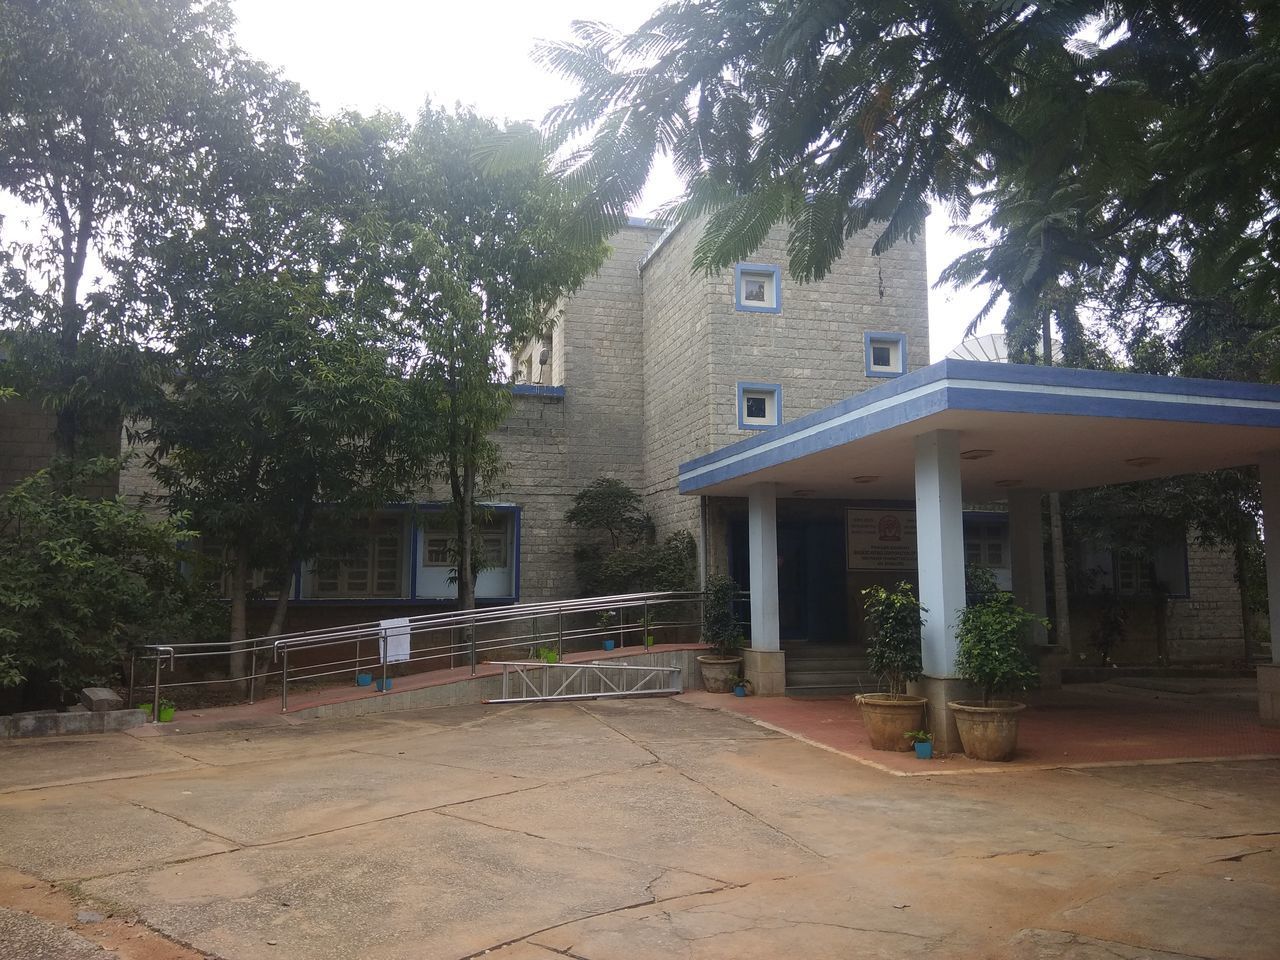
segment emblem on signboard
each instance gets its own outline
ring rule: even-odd
[[[897,542],[901,540],[902,533],[901,522],[895,515],[890,514],[880,518],[878,525],[878,539],[883,542]]]

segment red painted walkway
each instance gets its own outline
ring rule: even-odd
[[[1222,685],[1224,695],[1179,693],[1106,684],[1074,685],[1059,691],[1037,693],[1026,700],[1032,705],[1020,715],[1018,755],[1009,763],[976,762],[958,754],[923,762],[911,754],[872,750],[856,704],[849,698],[822,700],[727,696],[694,691],[676,698],[697,706],[720,709],[746,716],[824,748],[894,773],[929,774],[1037,768],[1255,757],[1280,757],[1280,729],[1264,728],[1259,722],[1256,702],[1241,693],[1252,681]]]

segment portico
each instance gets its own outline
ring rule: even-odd
[[[1280,387],[947,359],[824,409],[682,465],[679,475],[680,493],[747,498],[753,643],[745,664],[759,694],[780,694],[784,655],[780,645],[777,519],[779,500],[798,496],[915,504],[916,550],[920,596],[926,611],[922,640],[924,678],[918,691],[930,698],[934,731],[945,747],[955,732],[944,703],[963,694],[956,673],[955,617],[964,604],[964,503],[1009,502],[1012,590],[1033,613],[1046,609],[1040,542],[1041,497],[1045,493],[1257,464],[1261,469],[1272,636],[1280,638]],[[1263,721],[1280,725],[1280,663],[1258,671]]]

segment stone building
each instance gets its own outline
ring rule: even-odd
[[[496,436],[508,468],[481,535],[489,566],[479,578],[481,604],[532,602],[576,596],[572,559],[577,534],[563,519],[573,495],[599,477],[615,477],[640,492],[660,536],[684,529],[695,537],[703,570],[731,573],[745,588],[751,579],[747,497],[680,494],[680,470],[741,440],[796,421],[929,365],[926,265],[923,244],[899,244],[881,258],[869,255],[870,236],[853,237],[827,277],[804,285],[788,278],[785,230],[776,230],[749,261],[712,276],[691,269],[697,227],[665,232],[636,219],[612,238],[610,256],[598,273],[560,307],[558,322],[547,339],[530,343],[513,358],[514,408]],[[916,578],[915,553],[876,547],[884,530],[914,541],[914,501],[877,495],[878,465],[870,459],[849,472],[841,496],[800,484],[778,492],[776,511],[780,639],[798,651],[788,683],[839,686],[839,657],[857,652],[863,638],[860,591],[869,584]],[[289,625],[295,629],[445,610],[455,599],[445,530],[432,520],[440,507],[424,495],[416,510],[392,504],[371,519],[362,563],[332,558],[296,570]],[[1160,621],[1174,660],[1236,659],[1242,642],[1240,607],[1230,557],[1174,542],[1165,566],[1171,573]],[[1009,587],[1012,550],[1006,506],[997,503],[965,513],[965,559],[990,566]],[[0,409],[0,476],[9,482],[34,468],[44,454],[36,411],[11,405]],[[1088,556],[1080,564],[1105,573],[1106,588],[1138,598],[1145,584],[1114,557]],[[139,459],[121,477],[120,493],[137,496],[152,482]],[[1145,620],[1137,616],[1126,653],[1146,659],[1153,650]],[[1076,649],[1085,649],[1093,623],[1087,596],[1074,627]],[[803,669],[803,649],[830,654],[818,682]]]

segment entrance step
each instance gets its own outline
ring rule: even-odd
[[[875,675],[863,670],[837,669],[809,669],[806,665],[804,669],[786,670],[787,686],[854,685],[869,692],[873,691],[879,686]]]
[[[869,671],[864,650],[846,645],[796,643],[786,647],[786,677],[785,696],[797,698],[826,698],[878,691],[879,687],[878,677]]]
[[[828,685],[797,686],[788,685],[784,689],[784,697],[796,699],[820,699],[851,696],[870,691],[857,685],[826,684]]]
[[[849,671],[868,672],[868,665],[865,658],[837,657],[795,657],[789,651],[786,656],[786,667],[789,675],[793,670],[806,672],[817,671]]]

